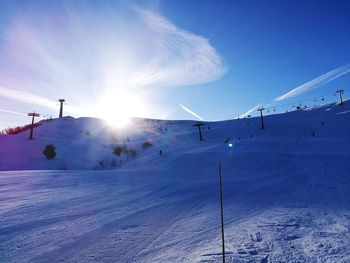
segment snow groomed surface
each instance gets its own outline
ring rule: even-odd
[[[261,130],[257,118],[208,123],[203,128],[204,142],[199,141],[197,128],[190,121],[161,121],[136,119],[130,130],[119,132],[108,130],[101,120],[85,118],[79,119],[67,118],[51,121],[34,130],[34,141],[27,141],[27,134],[0,135],[0,169],[9,171],[0,172],[0,262],[221,262],[219,187],[217,168],[218,160],[222,161],[227,262],[350,262],[350,105],[347,101],[343,106],[333,105],[265,117],[266,130]],[[49,142],[57,147],[56,160],[46,160],[41,151]],[[116,144],[122,144],[136,151],[136,155],[116,155],[111,152]],[[148,148],[142,146],[147,141],[153,145]]]

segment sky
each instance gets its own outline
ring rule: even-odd
[[[262,106],[283,111],[292,110],[295,105],[313,105],[337,100],[336,90],[343,89],[345,99],[350,93],[350,3],[346,1],[283,1],[222,1],[197,0],[83,1],[30,1],[0,0],[0,129],[27,124],[31,120],[26,114],[33,111],[40,112],[41,118],[58,117],[59,109],[58,99],[65,98],[64,114],[76,117],[85,116],[98,117],[125,124],[130,116],[169,119],[221,120],[234,118],[245,114],[258,115],[256,109]]]

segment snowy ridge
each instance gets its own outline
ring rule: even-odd
[[[0,171],[0,260],[7,262],[221,262],[220,229],[217,163],[220,159],[223,164],[223,179],[226,250],[228,262],[350,262],[350,176],[350,104],[348,100],[343,106],[332,104],[317,108],[269,116],[265,118],[266,129],[261,131],[259,118],[207,123],[203,128],[204,142],[199,141],[197,128],[192,126],[196,122],[184,121],[164,121],[135,119],[131,129],[122,132],[112,131],[100,120],[87,118],[54,120],[35,129],[33,142],[27,140],[28,133],[0,136],[0,170],[50,169],[54,171]],[[117,156],[112,153],[113,145],[120,143],[136,150],[136,156]],[[57,159],[47,161],[42,154],[43,146],[52,142],[57,148]],[[153,145],[147,149],[141,146],[146,140]],[[71,171],[58,171],[54,169],[66,169]],[[229,148],[225,141],[234,146]]]

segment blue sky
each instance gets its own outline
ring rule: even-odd
[[[345,98],[350,92],[350,52],[350,4],[346,1],[188,1],[182,0],[130,1],[1,1],[0,2],[0,73],[0,128],[24,124],[28,118],[19,114],[35,110],[43,114],[57,117],[58,111],[57,98],[65,97],[67,114],[75,116],[89,115],[112,118],[119,112],[145,117],[175,119],[198,119],[190,111],[207,120],[229,119],[246,112],[257,105],[280,105],[325,95],[330,100],[335,100],[334,91],[340,88],[345,89]],[[295,94],[280,101],[274,100],[297,87],[301,87]],[[309,100],[309,105],[316,104]]]

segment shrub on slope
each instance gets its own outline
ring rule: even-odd
[[[56,148],[53,144],[49,144],[43,149],[43,153],[46,158],[50,160],[50,159],[54,159],[56,155]]]

